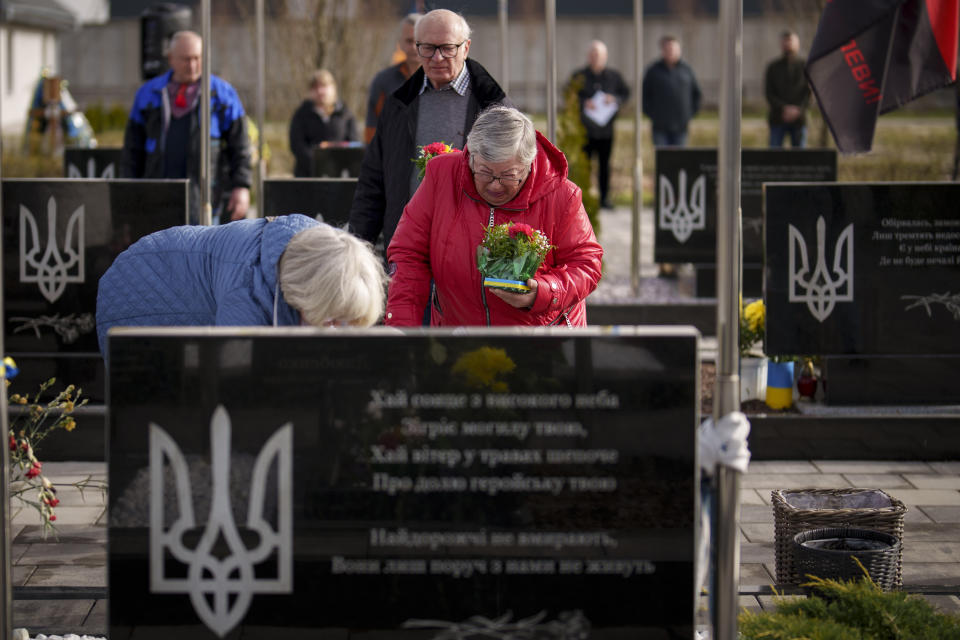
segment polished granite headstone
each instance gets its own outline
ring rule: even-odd
[[[874,184],[768,184],[765,188],[766,241],[765,278],[766,324],[765,352],[769,355],[784,354],[849,355],[960,355],[960,183],[878,183]]]
[[[326,331],[310,329],[118,330],[110,338],[109,540],[110,638],[146,637],[227,638],[328,637],[322,631],[341,637],[692,638],[694,607],[694,540],[698,486],[695,444],[699,399],[698,335],[692,328],[567,331],[535,334],[509,330],[466,332]]]
[[[698,264],[716,264],[717,188],[717,150],[712,148],[657,148],[655,154],[655,262],[688,262]],[[744,264],[762,264],[763,250],[762,224],[763,220],[762,187],[763,182],[802,182],[835,181],[837,173],[837,151],[830,149],[742,149],[741,161],[742,252]]]
[[[362,162],[365,152],[365,148],[361,146],[345,146],[341,147],[318,147],[314,149],[313,166],[313,177],[346,178],[350,177],[355,178],[359,177]]]
[[[19,392],[34,392],[41,382],[55,376],[60,383],[80,386],[92,402],[103,402],[105,380],[95,332],[97,282],[118,254],[142,236],[164,228],[186,223],[187,181],[31,179],[7,179],[3,181],[3,301],[5,354],[16,358],[21,372],[13,384]]]
[[[122,148],[69,148],[64,149],[64,178],[79,178],[112,179],[121,177],[119,170],[122,157]]]
[[[347,223],[357,183],[357,178],[297,178],[293,179],[270,179],[264,181],[264,216],[272,216],[299,213],[310,216],[334,226],[341,227]]]

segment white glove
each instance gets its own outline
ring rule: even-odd
[[[747,443],[747,437],[750,431],[750,422],[742,412],[737,411],[727,414],[720,419],[718,425],[714,426],[712,418],[705,420],[698,429],[698,444],[701,470],[708,475],[713,475],[716,465],[721,464],[736,469],[742,473],[746,473],[750,457],[750,453]]]

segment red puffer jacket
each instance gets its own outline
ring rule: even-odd
[[[436,283],[436,295],[432,303],[432,326],[534,325],[566,324],[567,318],[572,326],[586,326],[585,298],[595,289],[601,275],[602,248],[598,243],[581,201],[581,190],[567,179],[567,163],[564,154],[538,133],[538,152],[530,174],[517,196],[503,206],[491,207],[478,195],[468,163],[469,150],[439,156],[429,161],[424,181],[406,206],[387,252],[391,278],[385,323],[394,326],[419,326],[428,300],[431,276]],[[486,226],[503,224],[509,221],[523,222],[545,233],[554,247],[535,275],[538,285],[535,301],[529,310],[514,308],[484,288],[476,264],[476,249],[482,240]]]

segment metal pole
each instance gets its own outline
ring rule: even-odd
[[[505,94],[509,95],[509,78],[510,74],[509,59],[509,41],[508,18],[508,0],[498,0],[498,13],[500,33],[501,65],[501,69],[499,79],[499,83]]]
[[[643,204],[642,116],[643,44],[643,0],[634,0],[635,52],[635,150],[633,202],[631,226],[631,284],[632,292],[635,297],[639,295],[641,260],[641,216]]]
[[[7,395],[5,387],[0,393],[0,432],[2,432],[2,443],[0,457],[0,640],[9,640],[12,636],[12,587],[11,516],[9,488],[10,466],[8,440],[9,429],[7,421]],[[0,317],[4,316],[2,303],[3,277],[0,272]],[[2,213],[2,170],[0,170],[0,213]],[[0,357],[5,351],[2,331],[0,332]],[[0,264],[3,264],[3,249],[0,243]],[[2,155],[2,137],[0,137],[0,155]]]
[[[212,225],[212,218],[210,165],[210,104],[211,88],[210,77],[212,72],[211,53],[212,48],[210,6],[210,0],[201,0],[201,35],[203,43],[202,48],[201,108],[200,129],[200,143],[201,147],[200,162],[200,177],[201,199],[203,205],[201,217],[201,225]]]
[[[718,355],[714,410],[713,416],[715,425],[721,417],[739,409],[738,343],[740,295],[740,255],[741,251],[740,218],[742,53],[742,0],[723,0],[720,4],[720,42],[726,43],[722,50],[720,93],[720,123],[718,157],[717,288],[717,321]],[[716,550],[714,633],[718,640],[736,640],[739,582],[739,542],[738,535],[740,472],[718,464],[716,472],[717,487]]]
[[[265,131],[264,127],[265,107],[265,47],[264,0],[256,0],[256,28],[257,50],[257,84],[256,107],[258,135],[258,156],[257,189],[256,195],[261,218],[265,209],[263,198],[264,190],[264,182],[266,174],[266,165],[264,155],[264,147]]]
[[[545,0],[546,26],[547,98],[546,102],[547,114],[547,137],[551,142],[556,143],[556,95],[557,91],[556,76],[556,0]]]

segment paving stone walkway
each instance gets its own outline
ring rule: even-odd
[[[752,463],[748,474],[742,478],[741,503],[741,591],[753,591],[754,595],[741,595],[741,606],[753,609],[772,607],[772,596],[756,595],[758,588],[770,585],[774,582],[774,521],[769,493],[774,489],[862,487],[882,489],[906,503],[903,575],[905,589],[946,585],[953,594],[925,596],[943,610],[960,613],[960,478],[960,462],[783,461],[760,461]],[[106,497],[98,491],[80,491],[63,487],[59,492],[61,502],[57,509],[58,539],[43,538],[36,512],[28,506],[15,510],[12,523],[14,572],[17,587],[106,587]],[[14,627],[25,627],[32,633],[105,635],[107,630],[106,600],[91,598],[66,600],[18,599],[14,602]],[[68,484],[86,478],[106,481],[105,463],[49,462],[43,469],[56,484]]]

